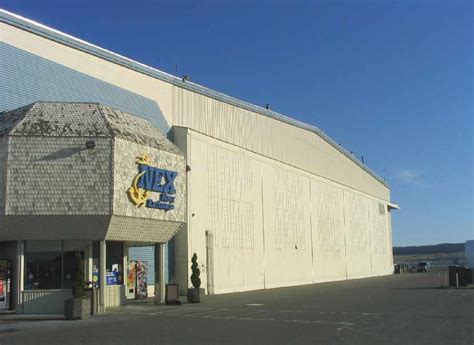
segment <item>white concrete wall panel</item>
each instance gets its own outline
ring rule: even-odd
[[[391,212],[389,208],[386,214],[386,220],[388,248],[388,256],[387,254],[388,263],[387,274],[392,274],[394,269],[393,264],[393,244],[392,229]]]
[[[186,222],[174,237],[175,243],[175,277],[181,291],[184,295],[189,284],[189,276],[190,278],[189,269],[190,264],[189,261],[188,246],[189,236],[187,220],[190,214],[186,214]],[[175,127],[173,130],[173,141],[181,150],[185,155],[186,164],[187,164],[188,150],[188,140],[187,129]]]
[[[386,205],[382,200],[319,177],[191,130],[178,129],[179,140],[187,149],[187,159],[191,169],[188,174],[189,194],[188,235],[188,258],[197,253],[201,263],[203,287],[207,287],[205,262],[206,258],[205,231],[212,232],[214,239],[214,293],[222,293],[263,288],[270,288],[365,277],[390,273],[391,257],[387,218]]]
[[[361,195],[349,192],[344,192],[344,214],[345,222],[346,244],[347,275],[349,279],[366,277],[371,276],[372,272],[370,235],[369,214],[369,199]]]
[[[311,179],[311,225],[313,237],[313,276],[314,282],[323,282],[328,281],[343,280],[347,278],[346,269],[346,256],[344,216],[343,190],[320,180]]]
[[[306,284],[312,283],[312,245],[310,225],[310,206],[309,179],[290,170],[277,163],[277,165],[264,164],[262,176],[263,186],[264,225],[265,247],[265,288]]]
[[[230,149],[223,143],[210,139],[204,139],[200,137],[191,137],[188,145],[191,149],[188,160],[191,170],[188,174],[189,187],[192,191],[190,198],[189,236],[190,246],[189,258],[195,251],[201,264],[205,266],[206,260],[206,254],[205,231],[211,232],[214,240],[213,246],[214,260],[214,292],[219,293],[259,289],[263,287],[263,242],[261,228],[260,164],[242,154],[242,150]],[[207,286],[206,270],[204,266],[202,277],[203,286]]]
[[[389,243],[387,227],[387,209],[386,205],[375,200],[370,200],[369,205],[369,216],[370,232],[372,275],[382,275],[390,273],[390,256],[389,251],[391,251],[391,247],[389,247]]]

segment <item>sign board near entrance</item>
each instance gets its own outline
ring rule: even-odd
[[[151,160],[149,156],[145,154],[141,154],[136,159],[136,163],[138,166],[138,173],[133,179],[131,187],[127,191],[130,200],[138,207],[144,206],[149,208],[162,209],[166,211],[173,210],[176,192],[174,182],[179,172],[159,168],[151,165]],[[155,200],[151,197],[153,192],[158,193],[159,197]]]

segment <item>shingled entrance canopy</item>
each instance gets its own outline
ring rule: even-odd
[[[185,222],[186,206],[186,180],[185,159],[183,153],[155,127],[147,121],[124,112],[94,103],[56,103],[38,102],[18,109],[0,114],[0,240],[75,239],[157,242],[167,242]],[[145,182],[139,186],[144,171],[149,172],[148,189],[144,190]],[[131,189],[140,194],[143,202],[139,203],[131,197]]]

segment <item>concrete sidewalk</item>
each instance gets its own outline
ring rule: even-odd
[[[0,322],[17,321],[35,321],[58,320],[65,320],[64,315],[58,314],[57,316],[56,314],[52,315],[35,315],[27,314],[29,315],[21,314],[17,314],[13,311],[7,311],[3,312],[4,311],[0,312]]]

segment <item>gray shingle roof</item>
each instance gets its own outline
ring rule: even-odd
[[[10,133],[11,131],[18,123],[23,117],[23,115],[34,105],[28,105],[8,112],[4,112],[0,113],[0,136]]]
[[[73,137],[117,137],[135,143],[173,153],[183,155],[179,148],[165,137],[160,130],[147,121],[119,110],[95,103],[44,102],[37,102],[30,105],[0,114],[0,135],[22,136]]]

